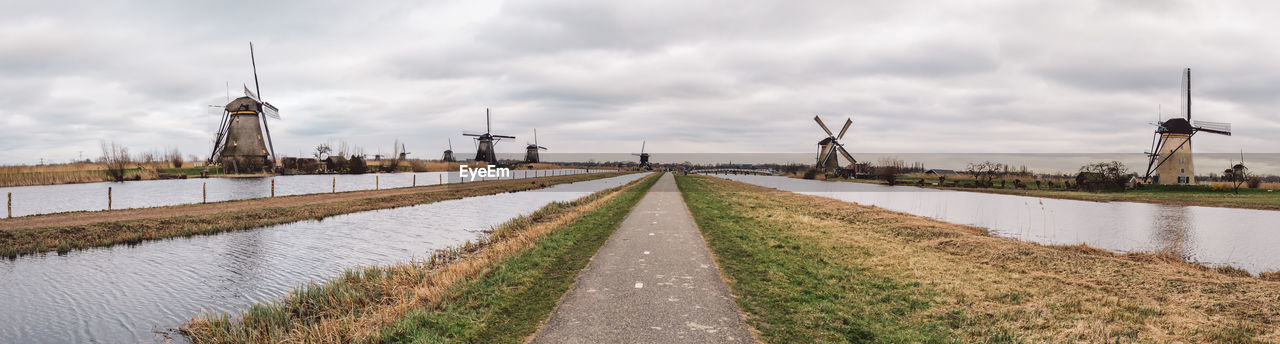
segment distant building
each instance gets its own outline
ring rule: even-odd
[[[944,176],[958,175],[957,171],[946,169],[931,169],[925,172],[926,175],[935,176],[943,175]]]

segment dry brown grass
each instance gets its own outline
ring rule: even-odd
[[[747,218],[787,229],[788,234],[806,238],[821,248],[814,255],[879,276],[920,283],[937,292],[936,302],[930,309],[928,319],[947,319],[960,342],[1011,338],[1031,342],[1103,342],[1126,341],[1159,342],[1280,342],[1280,287],[1275,272],[1256,279],[1237,269],[1209,268],[1157,253],[1117,254],[1085,246],[1048,246],[988,236],[983,229],[946,223],[916,216],[818,197],[795,194],[718,179],[710,179],[725,195],[716,197]]]
[[[457,247],[438,251],[426,259],[348,273],[337,281],[324,286],[301,289],[275,304],[254,307],[242,316],[248,321],[232,321],[225,315],[206,314],[191,320],[182,330],[194,343],[241,343],[316,342],[331,343],[370,342],[377,339],[377,331],[399,320],[413,309],[434,307],[457,287],[472,282],[502,260],[532,247],[539,238],[607,202],[626,190],[647,180],[643,178],[626,185],[602,191],[567,204],[557,203],[540,210],[531,216],[518,218],[496,228],[488,235],[474,242],[469,241]],[[363,295],[346,295],[336,291],[349,287]],[[333,293],[322,297],[304,294],[322,292]],[[260,323],[258,319],[269,319],[273,324]],[[375,298],[364,297],[370,294],[382,295]]]
[[[68,163],[70,164],[26,165],[0,166],[0,187],[4,187],[98,182],[109,181],[104,164],[92,163]],[[158,175],[157,170],[171,168],[171,164],[165,161],[148,163],[134,163],[127,166],[132,170],[126,173],[126,179],[132,179],[137,178],[145,180],[157,179]],[[194,167],[194,163],[186,162],[183,167]]]

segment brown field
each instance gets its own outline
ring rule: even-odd
[[[1118,254],[1085,246],[1049,246],[989,236],[984,230],[831,199],[790,193],[716,178],[681,177],[681,187],[742,308],[766,340],[804,337],[816,341],[844,339],[853,327],[866,326],[860,334],[888,342],[901,341],[1018,342],[1136,342],[1247,343],[1280,341],[1280,284],[1275,273],[1252,277],[1247,272],[1229,267],[1207,267],[1157,253]],[[801,285],[803,296],[786,291]]]

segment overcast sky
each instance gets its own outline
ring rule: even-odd
[[[520,152],[536,126],[541,144],[559,152],[636,152],[644,139],[652,152],[811,152],[823,133],[810,118],[819,113],[833,128],[851,116],[855,123],[844,141],[853,153],[932,152],[1069,152],[1140,153],[1148,147],[1159,105],[1167,117],[1179,111],[1181,68],[1193,68],[1194,119],[1234,122],[1234,137],[1205,135],[1196,142],[1196,152],[1276,152],[1280,137],[1279,2],[1176,1],[776,1],[473,1],[406,2],[308,1],[45,1],[5,0],[0,7],[0,163],[31,163],[97,156],[99,140],[112,140],[138,151],[174,147],[206,158],[219,118],[207,105],[225,105],[228,82],[234,99],[245,84],[253,87],[247,42],[254,41],[263,97],[280,108],[283,119],[269,123],[279,155],[305,155],[321,142],[344,140],[371,153],[389,152],[393,139],[401,139],[416,158],[437,158],[450,137],[458,151],[475,150],[462,131],[484,130],[484,108],[493,108],[494,133],[519,137],[498,145],[498,152]]]

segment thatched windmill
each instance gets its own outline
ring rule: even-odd
[[[539,145],[537,140],[536,129],[534,129],[534,142],[531,144],[527,144],[525,162],[528,163],[536,163],[540,162],[539,150],[547,150],[547,148]]]
[[[486,130],[483,134],[469,133],[463,133],[464,136],[473,136],[477,142],[477,152],[475,160],[491,163],[498,163],[494,149],[494,144],[501,139],[515,139],[515,136],[497,135],[491,134],[491,128],[490,113],[488,108],[486,108]]]
[[[231,101],[225,106],[219,129],[215,137],[213,149],[207,164],[219,164],[225,168],[237,171],[247,171],[260,170],[264,166],[274,167],[275,155],[266,117],[280,119],[277,107],[261,100],[252,43],[250,43],[251,58],[257,95],[244,86],[245,96]]]
[[[1177,117],[1157,123],[1150,151],[1146,152],[1149,158],[1149,165],[1142,181],[1157,184],[1196,184],[1194,166],[1191,145],[1191,137],[1200,131],[1223,135],[1231,136],[1231,123],[1226,123],[1199,121],[1191,122],[1191,79],[1190,68],[1184,70],[1182,95],[1184,99],[1184,117]]]
[[[452,162],[456,161],[452,148],[451,141],[451,139],[449,139],[448,144],[448,149],[443,152],[443,156],[442,161],[447,162]]]
[[[819,147],[816,159],[816,167],[822,169],[835,169],[839,167],[837,151],[847,159],[850,165],[856,165],[856,160],[844,149],[843,145],[839,142],[852,124],[851,118],[847,120],[838,136],[832,133],[819,117],[815,115],[814,119],[826,133],[827,137],[818,142]]]
[[[642,141],[642,146],[641,153],[633,153],[631,154],[640,157],[639,163],[640,167],[648,170],[653,168],[649,162],[650,154],[645,152],[645,141]]]

